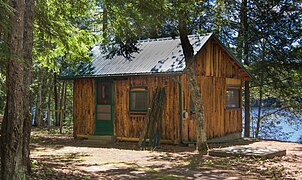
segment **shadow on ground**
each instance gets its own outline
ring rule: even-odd
[[[277,164],[282,159],[278,158],[267,160],[253,158],[229,157],[212,157],[207,155],[203,156],[195,152],[193,147],[188,147],[173,145],[162,145],[154,151],[159,152],[155,155],[151,154],[144,159],[145,164],[133,160],[130,154],[128,162],[112,162],[94,163],[84,162],[83,157],[92,155],[79,152],[73,153],[68,152],[58,155],[51,154],[38,156],[33,159],[33,172],[29,179],[121,179],[210,179],[222,179],[231,178],[236,179],[281,178],[286,175],[283,166]],[[104,145],[97,145],[85,144],[83,140],[74,139],[70,136],[56,135],[42,135],[37,136],[33,136],[31,146],[32,150],[41,151],[46,148],[56,150],[60,150],[67,146],[76,147],[87,147],[124,150],[129,150],[140,151],[136,143],[128,142],[120,142]],[[238,142],[222,144],[209,144],[210,148],[224,147],[236,145],[242,145],[254,143],[250,141],[238,141]]]
[[[258,160],[247,158],[238,158],[234,159],[228,158],[218,158],[206,156],[202,156],[198,154],[192,154],[185,156],[181,159],[175,159],[174,155],[168,153],[164,155],[150,159],[150,161],[176,161],[182,163],[175,163],[171,166],[166,166],[165,164],[141,166],[137,163],[129,163],[125,162],[100,164],[82,164],[81,157],[86,155],[79,153],[71,153],[63,156],[49,155],[33,159],[36,167],[34,169],[30,179],[109,179],[195,179],[199,178],[204,179],[222,179],[231,178],[236,179],[249,178],[282,178],[282,167],[276,168],[271,167],[270,173],[267,169],[259,170],[259,166],[265,163]]]
[[[81,147],[104,148],[113,148],[129,150],[135,150],[139,151],[141,150],[138,146],[138,142],[132,142],[116,141],[115,143],[105,144],[95,144],[89,143],[84,139],[76,139],[71,136],[61,135],[52,135],[46,134],[44,135],[36,135],[31,137],[31,148],[33,149],[37,148],[41,146],[51,148],[56,150],[66,147],[64,146]],[[195,147],[188,147],[188,145],[175,145],[161,144],[160,146],[154,149],[154,151],[163,152],[190,152],[195,151]],[[252,143],[255,141],[242,140],[238,140],[234,142],[223,143],[209,144],[209,148],[218,148],[231,146],[238,145],[247,145]],[[150,148],[146,147],[146,150],[150,150]]]

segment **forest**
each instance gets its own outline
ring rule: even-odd
[[[63,133],[72,131],[72,119],[73,81],[61,80],[60,75],[68,70],[81,75],[80,69],[91,62],[91,49],[96,44],[100,44],[103,52],[107,52],[109,56],[122,55],[131,60],[131,54],[138,51],[137,44],[139,40],[152,38],[181,36],[186,62],[193,58],[191,50],[192,45],[186,40],[187,35],[196,34],[214,33],[235,55],[252,74],[253,78],[251,82],[245,82],[243,95],[244,125],[244,137],[265,138],[260,136],[263,124],[278,124],[277,116],[286,117],[281,119],[291,124],[302,124],[302,4],[295,0],[275,0],[267,1],[245,0],[206,0],[200,1],[188,0],[184,1],[178,0],[79,0],[75,1],[71,0],[62,1],[50,0],[0,0],[0,114],[4,115],[1,132],[1,179],[26,179],[25,173],[30,172],[31,167],[29,142],[32,127],[45,128],[63,128]],[[193,103],[196,109],[202,109],[201,102],[197,101]],[[200,129],[203,123],[201,110],[200,119]],[[299,139],[302,140],[302,132]]]

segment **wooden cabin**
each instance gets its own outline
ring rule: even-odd
[[[182,143],[192,143],[196,142],[195,117],[194,108],[192,104],[186,74],[186,66],[179,38],[162,38],[145,40],[138,42],[139,52],[134,54],[130,61],[121,56],[116,56],[110,59],[106,58],[98,46],[93,47],[93,61],[86,69],[77,75],[63,74],[61,78],[74,78],[73,110],[74,130],[74,137],[98,135],[103,136],[113,136],[118,140],[138,141],[146,118],[151,106],[152,96],[155,89],[159,87],[164,88],[165,95],[161,125],[161,142]],[[215,35],[211,34],[204,35],[190,35],[189,39],[194,48],[196,77],[202,93],[205,112],[206,133],[209,140],[234,134],[241,135],[242,129],[242,86],[244,82],[250,80],[251,76],[238,60],[233,56]]]

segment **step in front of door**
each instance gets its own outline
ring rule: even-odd
[[[107,144],[115,142],[115,136],[88,136],[88,138],[83,142],[93,145],[100,145]]]

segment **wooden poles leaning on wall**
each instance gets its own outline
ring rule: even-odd
[[[147,117],[145,120],[143,126],[143,128],[140,135],[139,144],[137,145],[143,149],[145,148],[147,139],[149,136],[149,147],[153,149],[160,144],[162,123],[162,117],[165,98],[166,97],[165,90],[164,88],[156,88],[153,92],[152,100],[150,108],[149,107]]]

